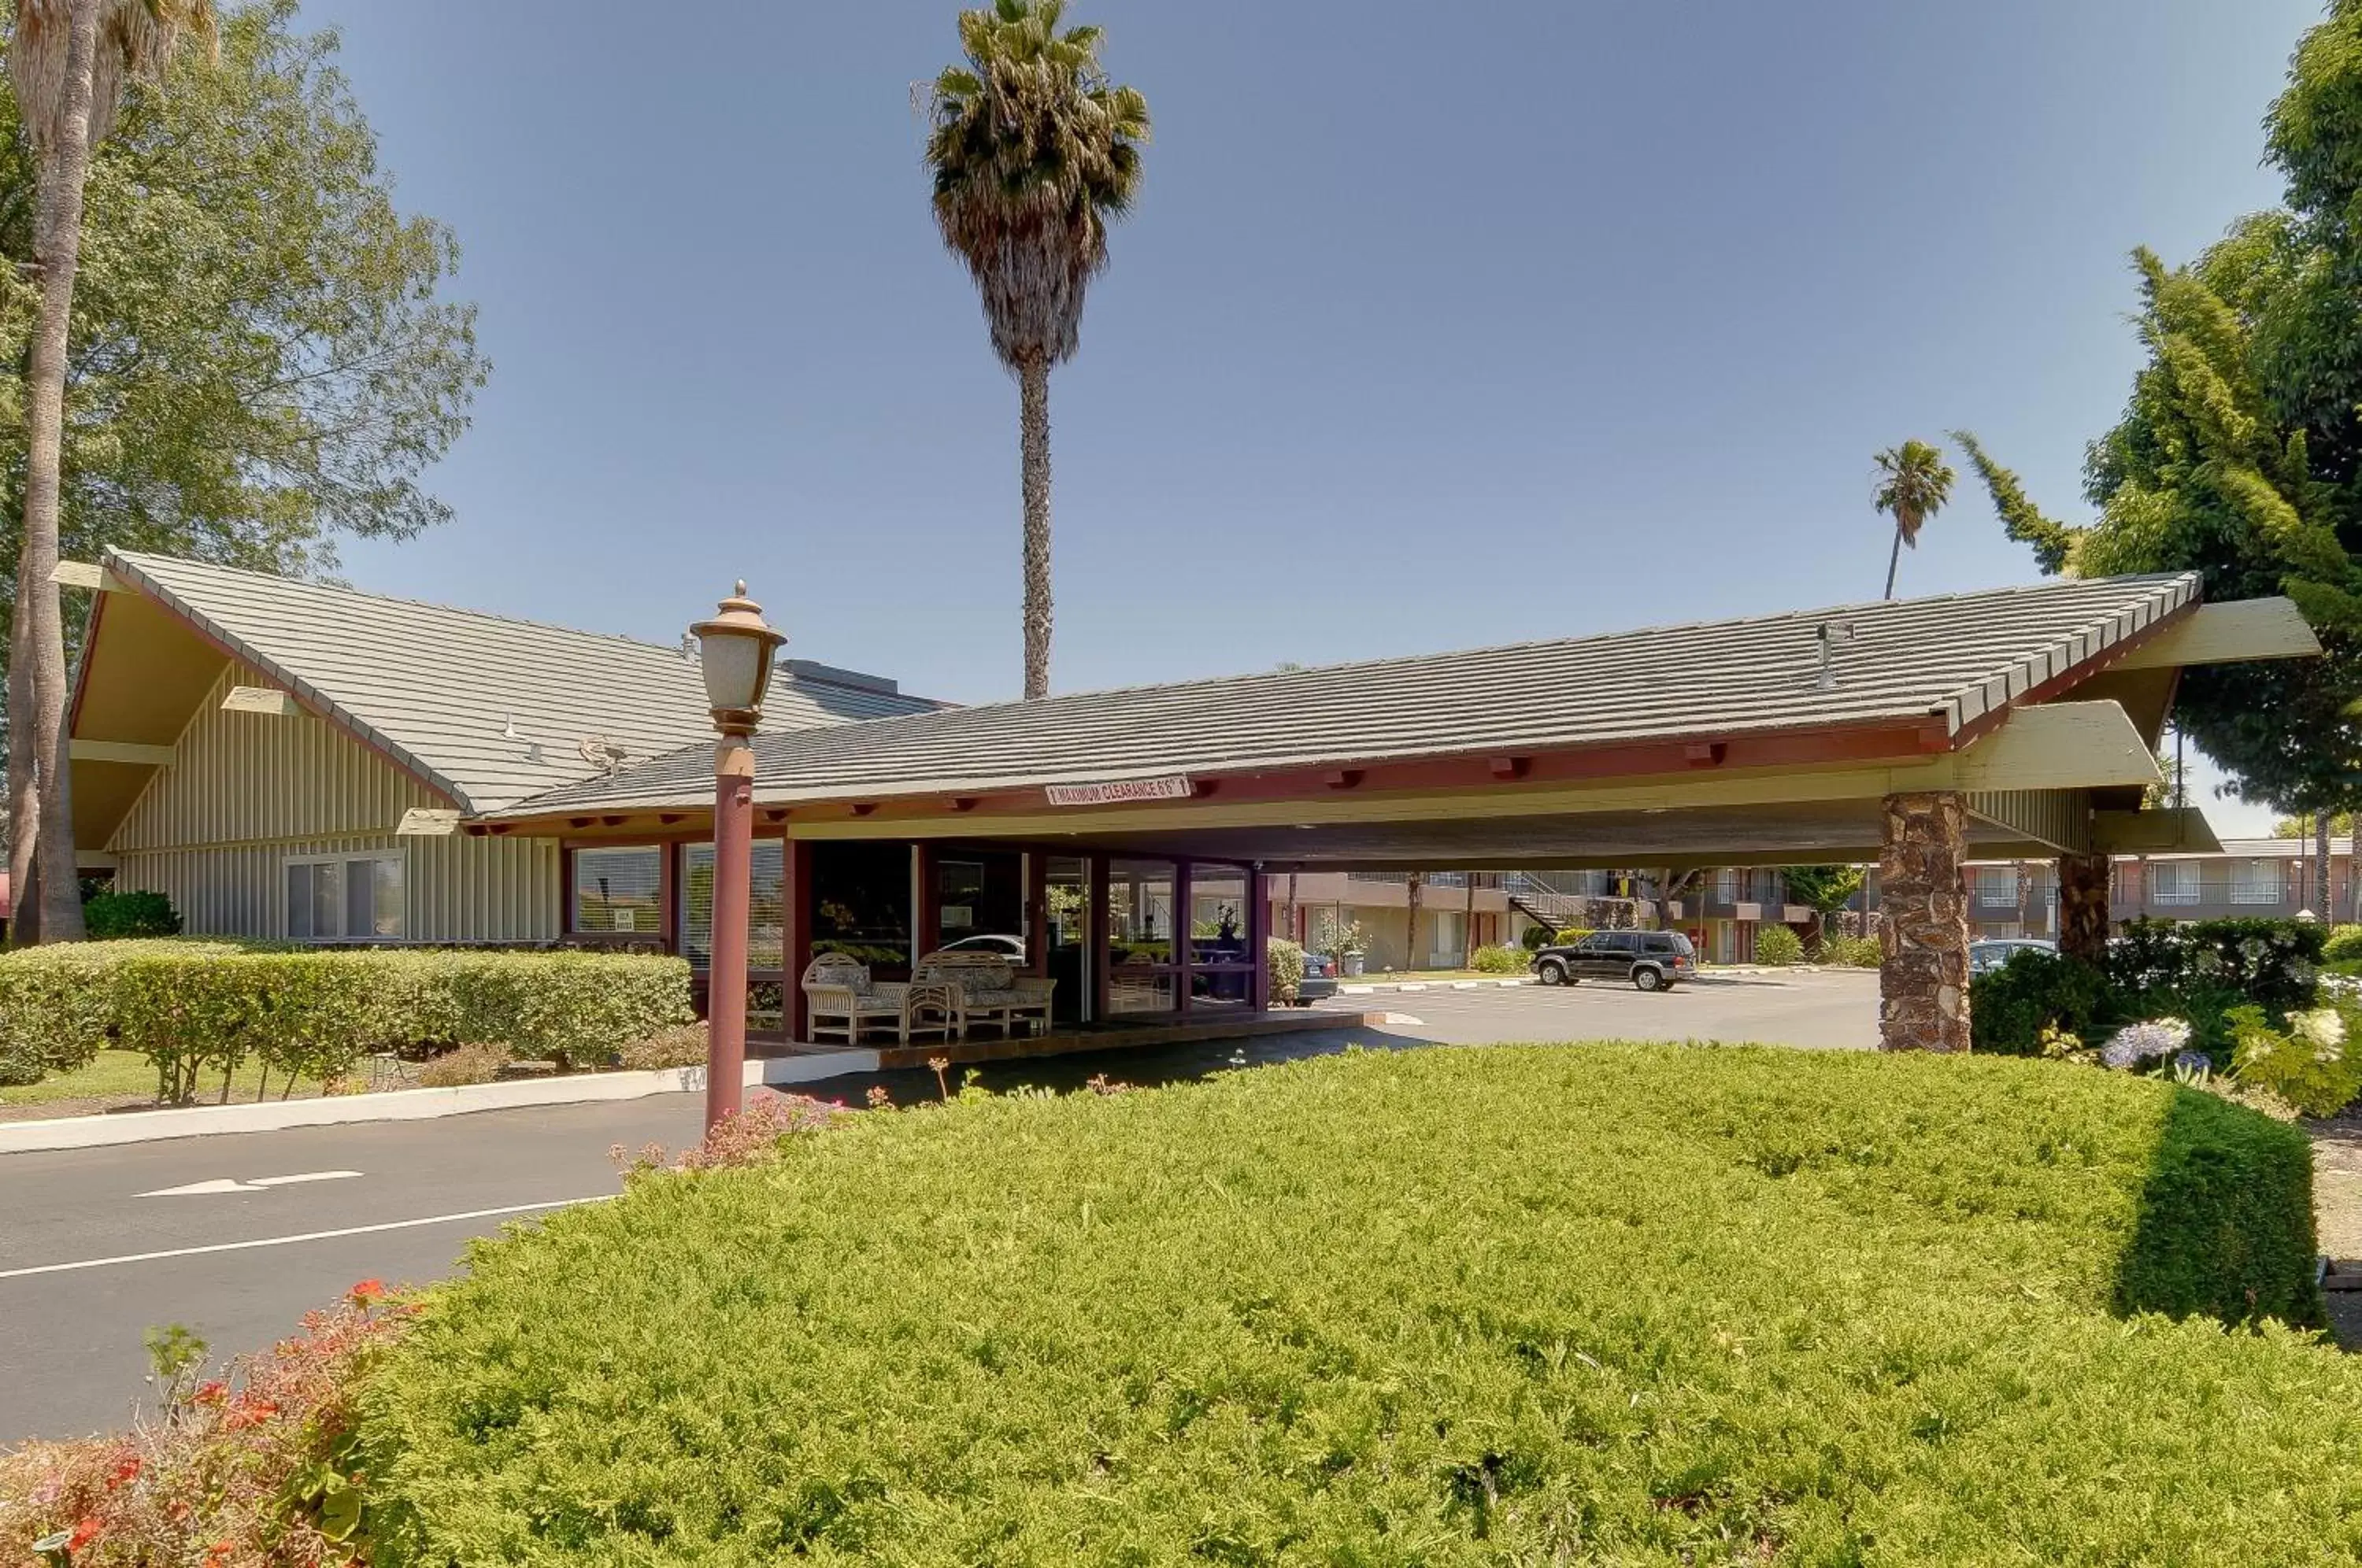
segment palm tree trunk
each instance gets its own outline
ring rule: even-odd
[[[79,940],[83,934],[72,827],[66,731],[67,677],[60,592],[52,579],[59,558],[62,403],[88,159],[88,133],[100,0],[74,0],[70,28],[62,125],[39,160],[36,255],[41,294],[27,372],[28,461],[23,539],[17,578],[17,614],[30,617],[33,723],[17,734],[31,734],[36,745],[42,941]]]
[[[2314,896],[2312,907],[2319,922],[2328,924],[2334,922],[2331,884],[2331,854],[2332,813],[2323,811],[2314,813]]]
[[[10,834],[9,853],[10,944],[29,945],[38,942],[40,926],[35,877],[39,815],[35,770],[37,743],[29,608],[20,602],[12,621],[6,701],[10,738],[6,766],[6,783]]]
[[[1893,599],[1903,538],[1901,528],[1898,524],[1890,555],[1890,563],[1883,597],[1888,600]]]
[[[1051,476],[1048,403],[1049,366],[1046,358],[1035,356],[1019,366],[1023,507],[1023,625],[1024,697],[1031,700],[1048,696],[1053,612],[1051,569]]]

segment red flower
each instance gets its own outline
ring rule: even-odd
[[[357,1304],[366,1305],[370,1302],[384,1298],[389,1293],[381,1279],[370,1278],[357,1283],[349,1288],[348,1295]]]
[[[229,1413],[225,1423],[228,1429],[236,1430],[259,1424],[279,1413],[277,1405],[269,1399],[258,1398],[249,1396],[241,1398]]]
[[[205,1568],[225,1568],[234,1550],[234,1542],[227,1540],[223,1540],[214,1544],[209,1550],[204,1560]]]
[[[100,1521],[94,1518],[85,1518],[75,1525],[67,1545],[68,1554],[79,1552],[99,1535],[101,1529]]]
[[[141,1471],[141,1460],[136,1455],[130,1455],[119,1461],[111,1473],[107,1485],[112,1489],[136,1479]]]
[[[193,1403],[203,1406],[217,1405],[223,1402],[227,1393],[226,1383],[217,1380],[202,1383],[192,1395]]]

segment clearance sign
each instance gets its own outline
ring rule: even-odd
[[[1076,784],[1054,784],[1044,787],[1049,805],[1056,806],[1091,806],[1191,798],[1194,792],[1191,781],[1186,775],[1159,778]]]

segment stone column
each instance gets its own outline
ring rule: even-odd
[[[1966,854],[1966,812],[1959,793],[1923,792],[1889,795],[1883,801],[1884,823],[1880,864],[1881,1049],[1967,1052],[1970,1047],[1967,910],[1962,867]]]
[[[2107,855],[2063,854],[2058,858],[2058,941],[2060,953],[2096,964],[2104,959],[2111,922],[2111,860]]]

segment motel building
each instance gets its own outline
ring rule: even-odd
[[[891,680],[794,658],[778,665],[755,742],[750,1029],[782,1051],[812,1039],[801,980],[816,955],[852,957],[886,983],[946,944],[999,936],[1022,973],[1052,983],[1051,1034],[1106,1046],[1116,1029],[1276,1024],[1263,953],[1278,879],[1303,874],[1876,862],[1880,866],[1883,1034],[1893,1046],[1966,1048],[1970,861],[2040,861],[2054,868],[2068,948],[2105,941],[2110,856],[2218,850],[2198,812],[2140,808],[2182,668],[2319,653],[2301,616],[2279,598],[2206,604],[2193,574],[2083,580],[965,708],[903,694]],[[114,552],[76,574],[96,599],[71,712],[75,823],[84,867],[171,897],[191,933],[343,943],[553,944],[676,952],[701,966],[712,949],[713,745],[699,668],[683,650],[156,556]]]

